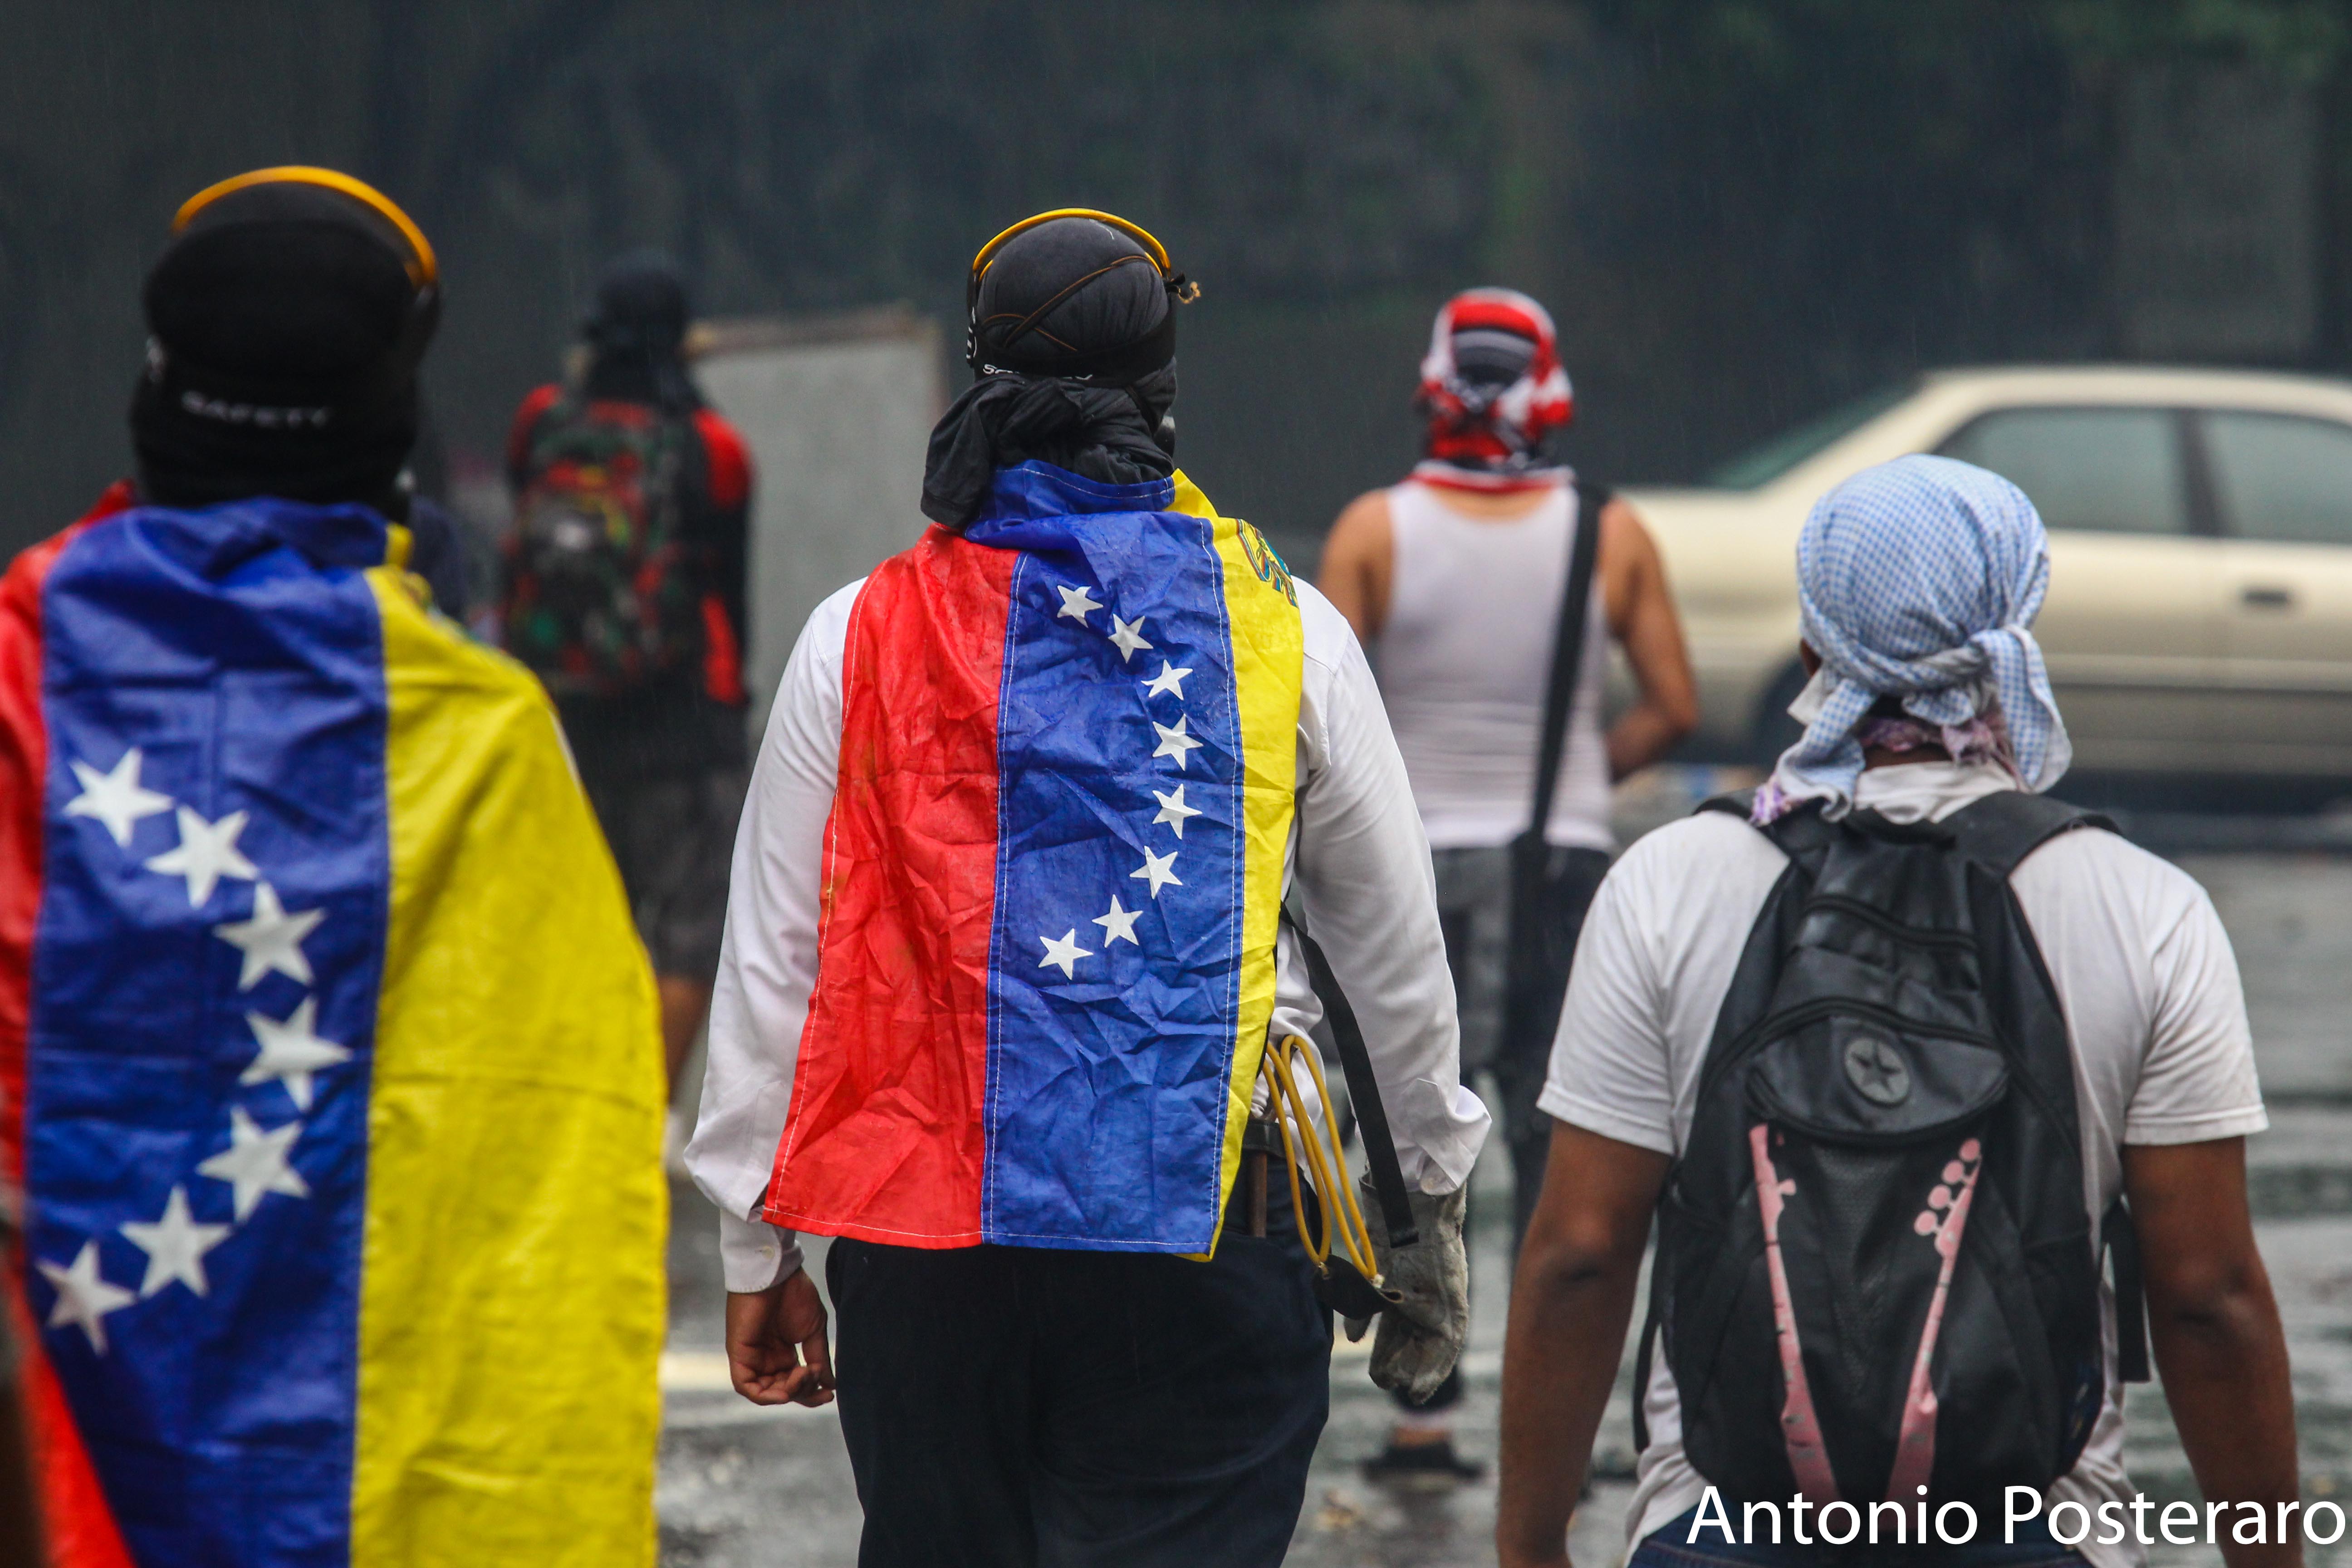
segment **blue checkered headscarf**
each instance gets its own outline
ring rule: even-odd
[[[1788,803],[1819,798],[1832,817],[1847,811],[1865,758],[1856,730],[1881,696],[1897,696],[1907,716],[1944,732],[1956,757],[1960,735],[1984,720],[2005,731],[2007,759],[2025,788],[2045,790],[2064,773],[2073,754],[2038,645],[2029,630],[2046,594],[2050,568],[2045,529],[2031,501],[2015,485],[1986,469],[1942,457],[1909,456],[1866,469],[1832,489],[1816,503],[1800,536],[1798,563],[1803,636],[1823,665],[1793,712],[1810,721],[1804,736],[1780,758],[1765,795]]]

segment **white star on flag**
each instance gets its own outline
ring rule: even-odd
[[[310,1190],[301,1176],[288,1163],[290,1149],[304,1125],[298,1121],[264,1131],[240,1106],[231,1106],[231,1146],[198,1164],[197,1173],[232,1184],[234,1216],[240,1223],[247,1219],[266,1194],[278,1193],[295,1197],[309,1197]]]
[[[70,763],[72,772],[82,786],[82,792],[65,805],[66,814],[95,818],[104,826],[118,847],[127,847],[138,820],[170,810],[174,803],[171,796],[142,787],[139,781],[143,754],[139,747],[130,748],[110,772],[102,773],[78,759]]]
[[[1181,701],[1183,695],[1181,683],[1194,671],[1190,668],[1171,668],[1171,662],[1163,658],[1161,671],[1143,685],[1145,695],[1172,694]]]
[[[1063,602],[1055,618],[1066,617],[1076,619],[1085,626],[1089,613],[1105,608],[1102,605],[1093,600],[1088,588],[1083,586],[1074,587],[1054,584]]]
[[[252,917],[246,921],[226,922],[214,927],[215,935],[241,949],[242,962],[238,990],[249,989],[270,972],[279,973],[308,985],[314,976],[300,944],[326,917],[325,910],[313,910],[288,914],[271,883],[263,880],[257,882]]]
[[[1111,617],[1114,630],[1109,634],[1109,641],[1121,651],[1122,664],[1129,662],[1135,652],[1153,649],[1154,646],[1140,637],[1139,630],[1146,617],[1139,616],[1133,622],[1123,622],[1114,614]]]
[[[255,1058],[240,1077],[239,1083],[248,1086],[273,1079],[281,1079],[299,1110],[309,1110],[313,1096],[312,1074],[348,1060],[352,1053],[345,1047],[315,1035],[316,998],[305,997],[289,1019],[281,1022],[257,1013],[247,1013],[247,1020],[260,1047]]]
[[[1139,942],[1133,933],[1133,928],[1141,911],[1123,910],[1115,893],[1111,900],[1109,911],[1104,916],[1095,917],[1092,922],[1103,926],[1106,931],[1106,947],[1122,939],[1139,946]]]
[[[236,848],[236,840],[248,818],[244,810],[235,811],[212,823],[185,805],[178,806],[176,818],[180,836],[179,847],[144,861],[146,869],[185,878],[191,908],[205,905],[223,876],[249,881],[258,879],[258,869]]]
[[[235,1228],[231,1226],[194,1222],[184,1186],[173,1186],[160,1221],[153,1224],[129,1222],[118,1227],[122,1235],[148,1254],[147,1270],[138,1294],[142,1300],[153,1295],[175,1281],[184,1283],[198,1297],[208,1295],[208,1283],[203,1263],[205,1254],[226,1239]]]
[[[1154,758],[1165,756],[1173,757],[1181,772],[1186,766],[1189,751],[1199,747],[1204,743],[1188,735],[1188,716],[1180,715],[1178,724],[1172,728],[1151,721],[1160,738],[1160,745],[1153,754]]]
[[[1183,784],[1180,783],[1171,793],[1150,792],[1161,808],[1154,819],[1154,825],[1168,825],[1180,839],[1183,837],[1185,819],[1202,814],[1198,808],[1192,808],[1185,803]]]
[[[46,1323],[50,1329],[69,1325],[81,1327],[96,1353],[103,1356],[108,1350],[103,1317],[132,1303],[139,1298],[131,1290],[110,1284],[100,1276],[97,1240],[87,1240],[69,1268],[62,1268],[45,1260],[36,1260],[36,1267],[58,1293]]]
[[[1171,850],[1162,858],[1145,848],[1145,865],[1130,873],[1130,879],[1148,879],[1150,895],[1156,900],[1163,885],[1184,886],[1171,869],[1177,852]]]
[[[1066,978],[1073,977],[1076,959],[1094,955],[1077,945],[1074,927],[1060,940],[1041,935],[1039,939],[1045,948],[1045,954],[1038,967],[1059,966]]]

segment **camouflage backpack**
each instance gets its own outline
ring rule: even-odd
[[[683,531],[683,485],[696,439],[686,420],[633,402],[587,401],[568,394],[551,406],[531,430],[507,564],[505,645],[560,695],[620,696],[696,664],[706,635]]]

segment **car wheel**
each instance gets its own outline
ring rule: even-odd
[[[1811,679],[1801,664],[1791,661],[1772,682],[1759,700],[1751,727],[1750,760],[1756,766],[1770,769],[1780,755],[1800,739],[1804,729],[1786,712]]]

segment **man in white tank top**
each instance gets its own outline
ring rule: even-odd
[[[1544,437],[1569,421],[1573,405],[1548,312],[1523,293],[1483,288],[1455,296],[1437,316],[1417,403],[1431,416],[1426,458],[1403,484],[1361,496],[1340,515],[1327,542],[1318,584],[1370,650],[1434,858],[1438,896],[1459,1007],[1464,1071],[1486,1071],[1499,1094],[1515,1181],[1514,1242],[1523,1233],[1541,1184],[1550,1123],[1536,1108],[1578,929],[1614,847],[1609,825],[1611,783],[1662,756],[1696,721],[1696,697],[1683,638],[1656,550],[1633,510],[1549,459]],[[1575,531],[1595,521],[1601,531],[1580,671],[1546,837],[1552,858],[1538,950],[1549,985],[1543,1002],[1505,1036],[1504,1006],[1509,960],[1509,844],[1528,827],[1551,656]],[[1475,1476],[1478,1468],[1455,1456],[1451,1439],[1458,1376],[1422,1408],[1404,1407],[1386,1453],[1367,1467],[1375,1475]],[[1604,729],[1602,692],[1612,638],[1624,649],[1641,695],[1634,705]],[[1598,520],[1578,515],[1590,496]]]

